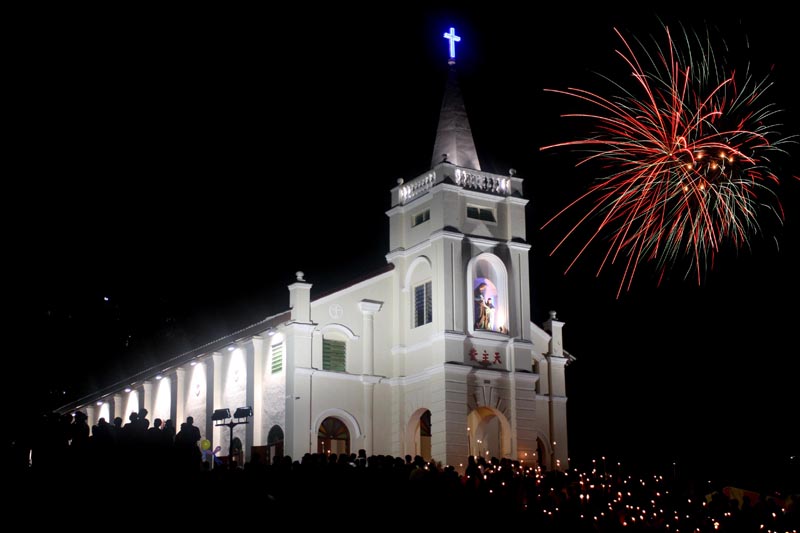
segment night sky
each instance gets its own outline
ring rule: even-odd
[[[783,469],[800,448],[795,432],[798,400],[796,362],[800,213],[797,149],[773,168],[783,181],[778,191],[786,213],[784,226],[764,223],[769,235],[753,238],[750,250],[725,248],[700,286],[677,270],[658,286],[653,267],[643,266],[629,292],[616,296],[621,271],[613,268],[594,276],[603,251],[597,247],[564,276],[578,245],[548,256],[568,226],[540,227],[588,186],[592,171],[575,169],[576,154],[538,148],[582,135],[581,124],[559,117],[575,103],[543,89],[574,87],[606,89],[595,72],[624,77],[615,26],[630,36],[664,38],[658,18],[696,30],[718,28],[735,50],[749,40],[751,67],[776,82],[767,94],[783,111],[777,120],[786,136],[799,132],[797,36],[789,13],[777,8],[726,14],[560,8],[534,13],[492,5],[478,9],[419,9],[404,5],[391,13],[338,7],[275,11],[52,12],[21,16],[16,25],[23,36],[12,48],[13,127],[7,176],[6,243],[12,326],[6,338],[12,392],[41,408],[53,407],[288,307],[288,286],[299,269],[313,285],[312,297],[383,266],[388,246],[389,191],[400,177],[409,180],[428,170],[446,71],[447,42],[440,36],[452,25],[463,39],[457,49],[460,80],[483,170],[505,174],[512,166],[524,180],[531,259],[533,320],[541,325],[551,308],[565,321],[565,346],[578,360],[568,368],[570,455],[577,460],[603,455],[649,466],[688,468],[706,461],[726,472],[758,463]]]

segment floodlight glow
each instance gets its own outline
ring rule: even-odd
[[[166,378],[160,381],[155,392],[155,400],[153,403],[153,418],[160,418],[163,420],[170,418],[171,404],[170,378]]]
[[[107,421],[111,420],[110,413],[110,407],[108,402],[104,402],[100,408],[97,417],[98,423],[101,418]]]

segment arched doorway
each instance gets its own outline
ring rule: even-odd
[[[271,464],[284,455],[284,434],[282,429],[278,425],[274,425],[270,430],[268,434],[267,444],[268,450],[268,458]]]
[[[469,454],[486,458],[497,457],[511,457],[510,434],[510,424],[504,415],[496,409],[483,406],[473,410],[468,416]]]
[[[537,442],[536,459],[536,466],[542,470],[545,470],[545,466],[546,464],[545,460],[546,448],[542,439],[537,437],[536,444]]]
[[[405,454],[413,456],[418,455],[424,459],[428,460],[432,459],[431,434],[431,412],[423,406],[412,413],[407,423],[405,431]]]
[[[350,454],[350,434],[348,429],[343,421],[335,417],[327,417],[322,422],[318,430],[318,453],[327,454],[335,453],[336,454]]]
[[[430,410],[426,410],[419,416],[414,433],[415,451],[414,456],[418,455],[424,459],[429,461],[432,457],[431,450],[431,414]]]

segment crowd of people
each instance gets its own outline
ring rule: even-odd
[[[284,512],[311,518],[305,511],[314,511],[313,518],[334,517],[338,513],[367,512],[421,526],[446,516],[448,524],[524,524],[533,531],[798,531],[797,495],[768,493],[755,496],[704,481],[698,484],[681,484],[658,475],[636,476],[590,468],[586,470],[544,471],[537,465],[504,458],[469,457],[466,464],[445,465],[417,456],[367,455],[365,451],[338,454],[307,453],[299,458],[284,456],[270,459],[253,452],[246,463],[225,462],[219,464],[200,452],[201,435],[190,416],[175,433],[173,422],[155,419],[151,425],[145,412],[133,413],[125,424],[119,419],[89,428],[84,415],[48,417],[32,440],[16,443],[14,492],[21,502],[45,504],[45,508],[62,502],[123,501],[130,499],[164,502],[168,506],[194,502],[204,517],[204,502],[232,500],[243,509],[259,513]]]

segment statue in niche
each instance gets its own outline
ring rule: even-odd
[[[492,298],[488,297],[485,302],[483,311],[484,313],[485,326],[484,329],[494,330],[494,306],[492,302]]]
[[[504,324],[497,324],[496,319],[496,309],[498,304],[497,289],[490,279],[482,277],[477,277],[474,282],[474,329],[478,330],[493,331],[503,333],[507,333],[507,329]]]
[[[491,297],[486,296],[488,285],[484,282],[480,282],[474,292],[475,309],[474,313],[475,319],[475,329],[479,329],[490,330],[491,322],[491,313],[490,309],[491,301]]]

